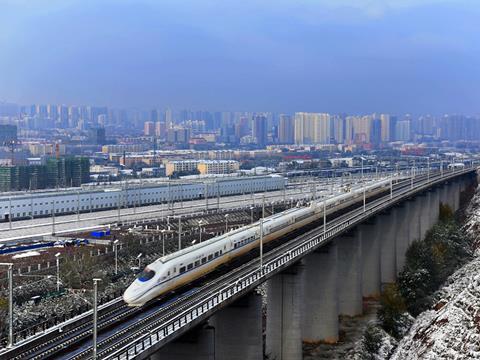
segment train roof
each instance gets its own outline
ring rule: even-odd
[[[216,243],[227,238],[228,237],[243,231],[254,228],[258,225],[260,221],[256,222],[230,231],[221,235],[191,246],[185,248],[181,250],[167,255],[154,261],[157,262],[165,263],[167,262],[180,257],[193,251]],[[273,220],[290,213],[298,210],[307,208],[306,206],[301,208],[296,208],[288,209],[284,211],[265,218],[264,221],[264,225]]]
[[[187,185],[205,185],[205,179],[199,180],[166,180],[150,181],[142,183],[134,182],[129,184],[125,182],[120,182],[109,185],[90,185],[86,184],[81,187],[74,187],[55,189],[43,189],[28,191],[14,191],[1,193],[0,200],[7,200],[17,198],[25,198],[29,199],[32,197],[55,197],[63,195],[72,195],[94,193],[105,193],[122,191],[127,188],[132,191],[139,189],[165,188],[173,185],[173,187]],[[239,181],[246,181],[256,179],[277,179],[283,177],[275,173],[270,175],[242,176],[223,178],[217,178],[209,179],[208,183],[211,184],[212,182],[217,183]]]

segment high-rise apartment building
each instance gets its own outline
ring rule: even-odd
[[[278,131],[278,142],[281,144],[290,144],[294,143],[294,133],[295,129],[294,124],[294,119],[289,115],[281,114],[279,118]]]
[[[267,143],[267,118],[263,115],[255,115],[253,118],[252,131],[252,135],[255,139],[255,143],[260,146],[265,146]]]
[[[396,126],[396,140],[401,141],[410,141],[411,139],[411,121],[409,120],[400,120],[402,121],[397,121]]]
[[[309,113],[299,112],[295,114],[295,124],[294,139],[296,144],[327,144],[331,143],[330,133],[331,131],[331,118],[329,114],[315,113]]]
[[[173,115],[173,111],[169,108],[167,108],[165,112],[165,121],[167,129],[168,129],[172,128],[174,124]]]
[[[47,104],[47,109],[48,117],[55,122],[57,121],[58,117],[58,109],[57,105],[49,104],[48,106]]]
[[[152,121],[148,121],[144,123],[144,135],[147,136],[154,136],[155,134],[155,123]]]
[[[59,107],[58,105],[58,119],[57,121],[58,127],[63,128],[68,128],[68,122],[69,116],[68,111],[68,107],[64,105],[60,105]]]
[[[160,121],[155,123],[155,136],[162,138],[165,138],[166,132],[166,127],[165,122],[160,122]]]
[[[380,115],[381,127],[381,142],[390,142],[395,140],[396,121],[396,117],[392,116],[388,114],[382,114]]]
[[[373,117],[369,115],[370,116],[364,116],[362,117],[358,116],[352,117],[353,138],[352,139],[353,143],[359,144],[363,144],[370,143],[371,137],[371,129],[372,121]]]
[[[331,137],[335,143],[340,144],[344,143],[345,139],[345,118],[342,116],[336,115],[332,117]]]

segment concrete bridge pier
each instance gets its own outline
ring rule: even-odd
[[[358,229],[334,239],[338,249],[338,285],[339,307],[339,314],[351,316],[361,315],[363,311],[362,292],[362,244],[361,233]]]
[[[269,358],[279,360],[301,360],[303,355],[302,350],[301,318],[302,310],[303,283],[301,280],[301,274],[303,270],[303,264],[296,264],[283,272],[269,279],[267,283],[267,311],[266,334],[266,354]]]
[[[445,184],[444,184],[438,189],[439,193],[439,202],[444,205],[448,205],[450,206],[449,202],[448,191],[448,186]]]
[[[460,185],[458,181],[454,181],[452,184],[451,189],[452,187],[453,206],[453,210],[456,211],[460,208],[460,195],[461,189]]]
[[[438,188],[433,188],[431,192],[430,193],[430,202],[429,206],[430,212],[429,211],[430,216],[430,220],[431,226],[429,227],[433,227],[438,221],[439,215],[440,197],[440,193]]]
[[[241,298],[231,305],[218,312],[209,319],[209,324],[214,328],[214,343],[216,359],[247,360],[263,360],[262,316],[262,299],[261,295],[252,292]]]
[[[193,359],[200,360],[215,360],[215,329],[208,326],[199,326],[199,327],[187,333],[176,340],[166,345],[154,354],[150,356],[150,360],[189,360]]]
[[[421,238],[421,230],[420,225],[423,209],[423,204],[424,195],[420,194],[415,199],[411,199],[408,201],[410,206],[409,214],[408,215],[410,220],[406,227],[409,229],[408,245],[412,243],[412,242]]]
[[[379,227],[378,234],[380,245],[380,255],[381,283],[383,284],[396,282],[396,270],[397,266],[396,264],[397,260],[396,255],[397,248],[396,243],[396,235],[398,220],[399,208],[395,207],[387,214],[378,215],[378,221],[377,223]]]
[[[362,264],[362,297],[375,297],[379,295],[381,290],[381,261],[380,244],[379,231],[381,226],[376,219],[372,219],[358,226],[358,233],[361,240]]]
[[[322,342],[335,343],[338,341],[338,319],[337,256],[337,246],[333,243],[319,249],[306,257],[304,261],[305,266],[303,274],[304,282],[304,293],[303,297],[304,305],[302,315],[302,341],[310,343]]]
[[[405,261],[405,254],[409,244],[410,240],[410,229],[409,229],[412,216],[410,209],[412,208],[412,201],[407,201],[396,207],[397,211],[397,225],[395,230],[396,260],[396,274],[398,275],[403,268]]]
[[[432,209],[430,208],[431,200],[431,191],[428,191],[425,195],[419,198],[421,207],[420,212],[419,221],[420,225],[419,232],[419,240],[423,240],[428,230],[432,227],[431,216]]]
[[[454,188],[453,182],[450,182],[444,185],[444,204],[448,205],[452,210],[452,211],[456,211],[455,204],[456,206],[456,202],[455,200],[456,196]]]

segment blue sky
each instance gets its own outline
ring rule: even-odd
[[[0,100],[22,103],[96,104],[123,107],[164,107],[220,110],[348,112],[441,113],[448,112],[480,114],[480,52],[480,2],[464,0],[245,0],[241,1],[185,0],[0,0]]]

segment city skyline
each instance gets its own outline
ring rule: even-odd
[[[0,61],[0,100],[17,103],[51,103],[104,104],[109,107],[146,108],[154,107],[262,110],[292,113],[297,111],[359,114],[363,113],[455,113],[478,114],[480,110],[477,105],[479,74],[476,65],[480,59],[477,22],[479,10],[472,1],[431,0],[427,1],[289,1],[256,3],[252,1],[197,4],[191,1],[156,3],[148,0],[83,2],[40,1],[35,3],[3,1],[0,19],[2,57]]]

